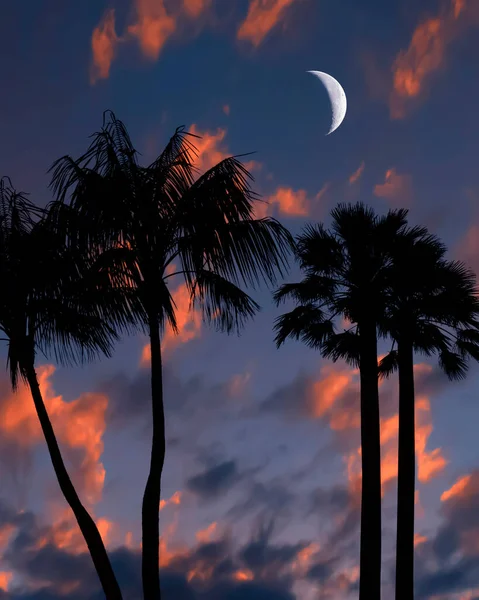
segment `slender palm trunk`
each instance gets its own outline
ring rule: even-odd
[[[152,420],[153,428],[150,467],[148,478],[143,498],[142,511],[142,575],[144,600],[160,600],[161,596],[159,568],[159,511],[161,487],[161,476],[164,463],[166,447],[165,436],[165,421],[163,399],[161,344],[158,319],[156,315],[150,314],[149,319],[149,326],[151,357]]]
[[[397,513],[396,575],[396,600],[413,600],[414,596],[414,523],[415,501],[415,401],[413,359],[413,345],[408,340],[398,341],[399,391],[399,413]]]
[[[27,365],[26,370],[27,378],[40,424],[47,444],[54,470],[62,492],[74,514],[87,545],[107,600],[122,600],[122,595],[97,526],[88,512],[82,504],[66,470],[56,438],[41,393],[34,366]]]
[[[361,343],[360,358],[361,438],[362,460],[361,524],[360,545],[360,567],[359,600],[380,600],[381,582],[381,473],[380,450],[380,426],[378,380],[376,327],[374,321],[363,324],[360,330]]]

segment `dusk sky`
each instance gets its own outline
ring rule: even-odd
[[[125,123],[144,164],[152,162],[179,125],[198,135],[198,167],[203,171],[230,154],[256,153],[244,158],[255,179],[254,188],[269,204],[258,207],[258,216],[273,215],[296,235],[308,221],[330,222],[329,212],[337,203],[363,201],[382,214],[392,207],[409,207],[410,224],[424,224],[448,245],[450,255],[479,270],[479,0],[86,0],[77,3],[60,0],[10,0],[0,7],[0,175],[9,175],[15,187],[43,207],[50,200],[48,167],[64,153],[77,157],[89,146],[88,136],[101,128],[103,110],[110,109]],[[263,309],[239,336],[218,333],[202,323],[201,315],[188,311],[189,297],[181,280],[170,279],[181,331],[177,337],[167,330],[163,340],[167,426],[167,452],[160,517],[162,581],[166,600],[350,600],[358,595],[360,474],[358,373],[343,363],[330,363],[297,341],[275,349],[273,319],[293,305],[276,308],[266,287],[250,292]],[[101,529],[126,600],[140,599],[140,514],[150,446],[149,356],[146,336],[124,338],[111,358],[80,368],[62,368],[38,355],[38,372],[47,407],[74,482]],[[416,600],[477,600],[479,596],[479,367],[472,364],[466,381],[450,384],[432,359],[416,356],[418,478],[416,512]],[[59,489],[27,388],[12,394],[6,372],[0,374],[0,600],[102,599],[96,575],[75,520]],[[393,598],[397,456],[397,376],[380,386],[383,496],[383,599]],[[327,71],[342,84],[348,99],[348,114],[338,130],[326,137],[332,117],[326,89],[307,70]],[[295,282],[302,276],[294,264],[286,280]],[[6,344],[1,342],[1,361],[6,359]]]

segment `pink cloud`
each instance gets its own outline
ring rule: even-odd
[[[168,39],[174,32],[176,28],[176,19],[167,13],[163,0],[136,0],[137,22],[128,27],[128,32],[133,36],[137,37],[141,48],[145,56],[154,60],[158,59],[160,53],[164,45]]]
[[[393,75],[393,87],[389,98],[390,114],[393,119],[404,118],[409,110],[425,93],[432,76],[443,68],[446,61],[446,56],[449,46],[470,26],[479,25],[479,10],[476,0],[452,0],[449,4],[444,6],[436,15],[423,19],[417,26],[413,33],[408,47],[400,51],[395,60],[392,67]]]
[[[403,206],[408,204],[412,198],[412,179],[410,175],[398,173],[394,167],[386,171],[384,182],[375,186],[374,189],[374,195],[386,199],[394,204],[400,203]]]
[[[287,10],[296,0],[250,0],[247,16],[241,24],[237,33],[238,40],[246,40],[256,47],[260,45],[271,30],[284,20]]]
[[[115,29],[115,13],[114,9],[108,9],[105,13],[100,23],[93,31],[91,41],[93,59],[90,74],[90,81],[93,85],[99,79],[103,79],[108,78],[111,65],[116,53],[116,46],[120,40],[117,35]]]

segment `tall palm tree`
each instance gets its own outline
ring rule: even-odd
[[[429,234],[426,228],[416,228],[416,239],[405,237],[396,237],[389,273],[390,279],[384,319],[380,324],[381,333],[393,337],[393,349],[380,363],[381,375],[386,376],[397,369],[399,376],[398,486],[397,497],[396,600],[414,600],[414,523],[416,462],[415,451],[415,418],[414,351],[430,356],[437,353],[440,367],[451,380],[465,377],[468,357],[479,360],[479,305],[475,274],[459,262],[445,260],[446,248],[436,236]]]
[[[148,167],[141,166],[125,126],[107,110],[101,131],[95,134],[87,152],[76,161],[67,156],[54,163],[52,185],[59,202],[64,202],[70,193],[70,205],[88,225],[87,231],[72,233],[71,238],[121,252],[129,268],[130,277],[146,312],[145,325],[150,338],[151,360],[152,421],[153,427],[150,468],[142,503],[142,575],[145,600],[158,600],[160,596],[159,565],[159,509],[162,471],[165,457],[165,421],[163,397],[161,337],[167,322],[176,331],[175,307],[168,285],[168,279],[175,275],[181,276],[190,290],[192,305],[202,309],[205,320],[228,332],[237,329],[256,312],[258,305],[237,286],[241,283],[254,286],[261,280],[274,283],[287,266],[287,256],[293,245],[292,236],[273,218],[255,219],[253,211],[256,197],[249,184],[250,174],[235,157],[226,158],[198,178],[194,163],[195,148],[190,140],[192,136],[179,127],[158,158]],[[176,270],[171,274],[173,262]]]
[[[390,261],[391,240],[405,230],[407,210],[390,210],[386,216],[377,216],[372,209],[360,203],[353,205],[340,205],[332,211],[332,224],[330,232],[321,224],[307,226],[297,240],[296,257],[305,276],[301,282],[282,285],[273,296],[278,304],[289,297],[299,305],[290,312],[279,317],[275,325],[277,346],[281,345],[288,337],[302,340],[310,347],[319,349],[323,356],[336,360],[343,358],[360,369],[360,392],[362,471],[360,564],[360,600],[379,600],[381,580],[381,487],[380,464],[380,432],[377,348],[377,325],[383,311],[387,269]],[[337,334],[333,322],[339,316],[346,317],[353,325],[352,329]]]
[[[51,354],[62,364],[70,364],[92,359],[99,353],[110,355],[113,342],[117,338],[116,329],[126,331],[131,320],[120,302],[118,310],[110,300],[119,293],[110,285],[111,273],[104,269],[98,269],[93,264],[64,246],[62,235],[54,229],[48,214],[28,200],[25,195],[16,191],[7,177],[0,180],[0,279],[3,283],[0,298],[0,328],[8,344],[8,366],[13,390],[17,388],[19,377],[29,386],[54,469],[62,492],[74,514],[87,545],[106,597],[110,600],[120,600],[122,596],[96,524],[82,503],[67,472],[42,396],[36,373],[35,362],[37,351],[47,356]],[[98,305],[98,289],[103,289],[102,306]]]

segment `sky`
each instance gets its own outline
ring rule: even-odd
[[[110,109],[124,121],[144,164],[150,164],[179,125],[198,135],[198,166],[202,172],[229,155],[256,152],[243,158],[255,179],[253,187],[268,203],[258,207],[258,216],[275,216],[296,235],[307,222],[330,222],[329,212],[339,202],[365,202],[381,214],[391,208],[408,207],[410,224],[424,224],[447,244],[450,255],[479,270],[479,143],[478,0],[189,0],[94,0],[72,3],[57,0],[4,1],[0,10],[0,173],[42,207],[50,200],[48,168],[60,155],[80,156],[101,124],[103,110]],[[178,310],[179,336],[167,330],[163,340],[167,426],[167,451],[160,518],[162,579],[166,600],[348,600],[358,597],[360,471],[358,372],[346,365],[323,360],[318,353],[290,340],[277,351],[272,330],[274,319],[292,305],[275,308],[267,287],[250,291],[263,309],[238,337],[210,330],[190,307],[182,280],[169,278]],[[140,598],[140,515],[150,447],[149,362],[147,339],[139,335],[120,341],[112,358],[72,370],[38,356],[38,372],[42,392],[74,483],[102,533],[127,600]],[[416,498],[416,600],[477,600],[479,596],[479,447],[477,443],[479,368],[472,364],[465,382],[449,383],[432,359],[416,356],[418,480]],[[12,394],[6,372],[0,373],[0,600],[81,600],[102,598],[85,544],[56,481],[27,388]],[[397,378],[393,377],[380,386],[383,511],[383,597],[393,597],[397,455]],[[339,129],[326,137],[332,114],[325,89],[307,70],[325,71],[339,80],[348,97],[348,113]],[[297,281],[302,275],[293,264],[286,280]]]

